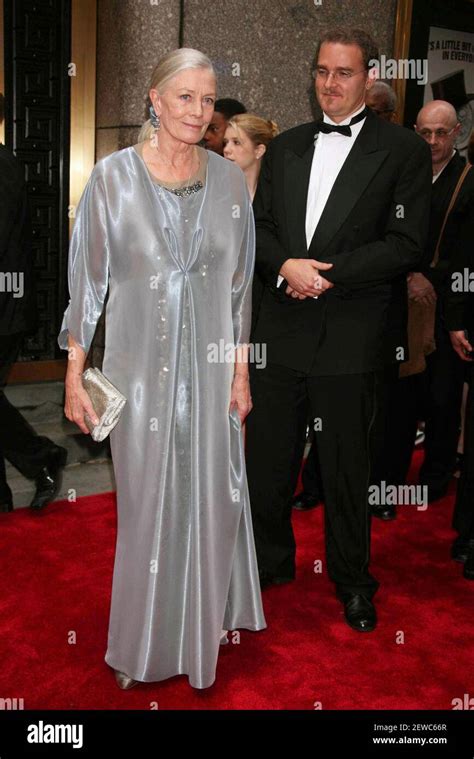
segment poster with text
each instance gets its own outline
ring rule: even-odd
[[[430,33],[428,51],[428,82],[425,87],[424,98],[424,103],[436,99],[446,100],[455,107],[462,128],[455,145],[464,156],[474,124],[474,34],[472,33],[436,27],[430,27]]]

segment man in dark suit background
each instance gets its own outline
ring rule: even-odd
[[[431,150],[433,178],[429,234],[421,270],[413,274],[409,281],[409,296],[414,289],[418,292],[430,284],[437,299],[435,330],[436,350],[428,357],[423,387],[423,391],[428,402],[425,426],[425,459],[420,471],[420,483],[428,485],[429,501],[436,500],[446,493],[455,465],[460,424],[460,415],[464,374],[462,363],[452,349],[446,325],[443,304],[445,292],[450,285],[449,272],[453,255],[459,247],[472,248],[473,240],[462,235],[464,217],[467,212],[464,189],[461,191],[448,218],[440,245],[439,258],[435,266],[431,266],[445,216],[458,181],[465,167],[465,161],[455,149],[455,142],[461,128],[454,107],[448,102],[436,100],[425,105],[418,114],[416,128],[421,137],[427,140]]]
[[[6,479],[5,457],[25,476],[36,481],[36,491],[30,506],[35,510],[40,510],[57,495],[60,484],[60,471],[65,464],[67,456],[67,449],[56,445],[46,437],[37,435],[20,413],[8,400],[3,392],[11,366],[17,358],[24,336],[35,332],[37,328],[37,313],[34,280],[34,266],[31,245],[31,225],[24,169],[11,151],[0,143],[0,511],[13,511],[13,496]],[[4,118],[4,98],[0,93],[0,124]]]
[[[453,518],[453,527],[458,533],[451,550],[452,558],[464,564],[463,574],[466,579],[474,581],[474,378],[473,374],[474,344],[474,270],[473,251],[474,229],[474,168],[472,164],[474,156],[468,152],[470,168],[465,178],[456,203],[453,209],[455,213],[455,228],[459,244],[453,251],[450,266],[449,286],[445,287],[444,304],[445,327],[449,330],[452,346],[458,357],[466,367],[469,390],[466,406],[464,445],[464,461],[457,490]],[[459,287],[458,277],[464,285]]]
[[[435,348],[425,359],[426,367],[422,372],[419,367],[408,374],[406,364],[404,376],[395,382],[390,393],[388,427],[390,431],[385,444],[385,478],[388,483],[396,485],[405,484],[409,469],[419,420],[425,420],[424,460],[419,472],[419,485],[425,486],[429,502],[439,499],[446,494],[455,466],[459,434],[464,373],[463,363],[452,349],[448,330],[445,323],[444,300],[450,285],[450,268],[453,255],[461,248],[471,250],[473,245],[465,219],[471,212],[466,197],[470,180],[463,186],[447,219],[439,247],[439,258],[434,261],[440,233],[458,181],[465,168],[465,161],[455,149],[455,142],[461,128],[454,107],[446,101],[435,100],[426,104],[417,115],[416,131],[430,146],[432,161],[432,185],[429,232],[423,257],[419,264],[408,276],[408,293],[410,298],[421,303],[436,304],[434,331]],[[384,519],[395,518],[395,505],[374,506],[373,514]],[[465,557],[465,545],[460,555]]]
[[[318,47],[315,71],[316,92],[325,121],[301,125],[276,137],[267,150],[254,203],[257,234],[257,271],[266,284],[252,341],[267,345],[267,367],[251,366],[252,411],[247,420],[247,469],[262,587],[292,580],[295,574],[295,544],[291,522],[291,477],[295,446],[303,437],[308,398],[314,419],[325,497],[325,523],[327,570],[344,605],[346,622],[357,631],[372,631],[377,623],[372,598],[379,584],[369,571],[370,525],[368,502],[372,439],[385,367],[406,358],[407,272],[415,268],[421,256],[427,231],[431,177],[430,153],[425,141],[407,130],[381,120],[365,107],[365,95],[374,82],[369,64],[378,58],[378,50],[371,37],[361,30],[335,30],[324,35]]]

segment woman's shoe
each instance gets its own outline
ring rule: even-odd
[[[124,673],[116,670],[114,670],[116,682],[121,689],[129,689],[135,686],[139,681],[133,679]]]

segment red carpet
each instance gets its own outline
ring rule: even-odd
[[[193,691],[184,675],[161,683],[144,684],[124,693],[116,686],[112,670],[104,663],[115,536],[115,499],[113,494],[80,498],[77,503],[56,502],[40,517],[23,508],[13,514],[0,514],[2,599],[0,603],[0,697],[24,698],[24,709],[150,709],[150,702],[157,702],[160,709],[314,709],[316,701],[325,709],[452,709],[452,700],[474,692],[474,663],[473,618],[474,583],[462,579],[462,567],[448,556],[453,533],[450,527],[454,488],[450,495],[422,512],[411,506],[400,506],[397,522],[373,524],[372,571],[382,584],[376,598],[380,624],[375,632],[365,635],[350,630],[343,621],[342,609],[325,574],[321,507],[306,514],[295,513],[294,523],[298,548],[298,574],[295,583],[265,590],[263,596],[268,629],[259,633],[240,631],[240,643],[221,647],[215,685],[205,691]],[[323,559],[323,574],[313,572],[314,562]]]

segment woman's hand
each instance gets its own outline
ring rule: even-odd
[[[84,415],[88,414],[94,424],[98,424],[99,420],[95,412],[91,401],[79,378],[66,377],[65,386],[65,405],[64,410],[67,418],[77,424],[84,433],[91,434],[84,420]]]
[[[232,384],[231,393],[230,410],[237,408],[242,425],[247,417],[253,406],[250,393],[250,386],[248,373],[242,374],[236,372]]]
[[[68,366],[65,381],[65,403],[64,412],[67,418],[77,424],[85,434],[91,434],[84,420],[84,415],[87,414],[95,426],[99,422],[91,401],[87,393],[82,384],[82,374],[85,362],[86,355],[83,349],[75,340],[70,333],[68,336]]]

